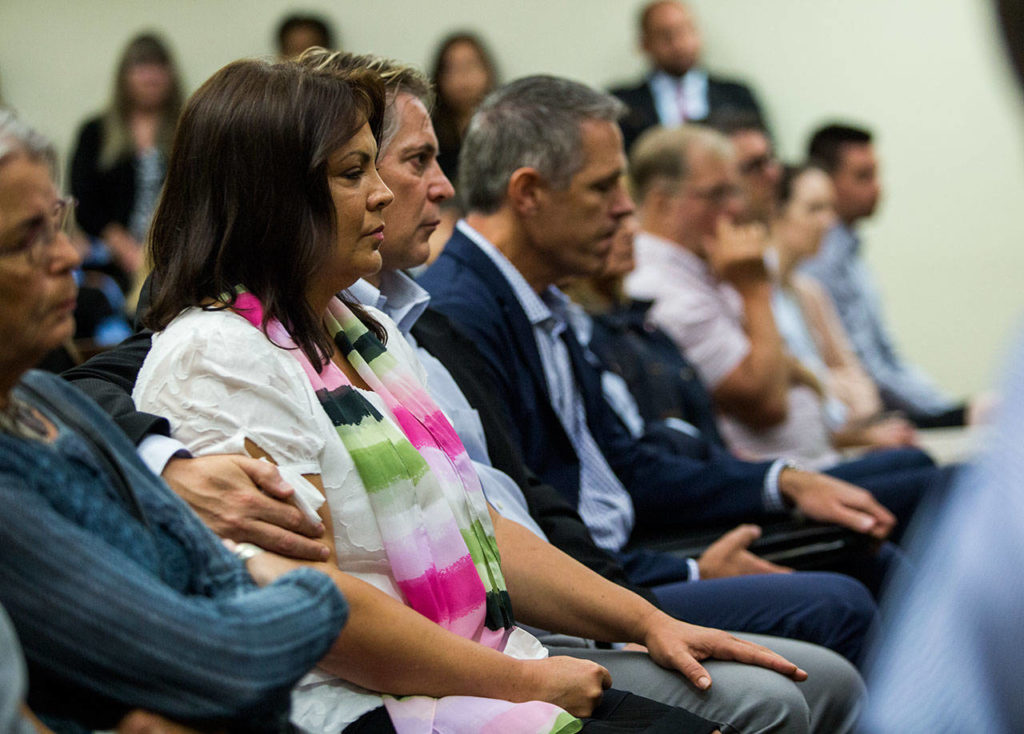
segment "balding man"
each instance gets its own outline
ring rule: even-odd
[[[647,4],[641,11],[638,20],[639,44],[651,66],[651,72],[639,84],[612,89],[612,94],[625,103],[629,111],[620,122],[626,151],[630,150],[634,141],[644,130],[655,125],[676,126],[689,121],[701,121],[727,110],[751,112],[763,125],[763,115],[753,92],[744,84],[712,75],[699,66],[702,38],[693,13],[686,5],[676,0],[657,0]]]
[[[648,318],[664,330],[693,364],[712,393],[720,418],[720,429],[730,447],[742,455],[804,461],[830,474],[869,488],[905,527],[922,496],[936,480],[937,472],[928,456],[913,448],[874,452],[859,460],[839,463],[811,376],[788,353],[774,321],[772,309],[773,285],[764,262],[765,235],[759,225],[736,225],[744,204],[735,164],[734,147],[724,135],[697,125],[649,131],[639,140],[631,158],[631,177],[643,231],[636,238],[637,267],[625,283],[630,297],[654,302]]]

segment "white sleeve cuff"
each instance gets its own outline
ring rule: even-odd
[[[785,459],[777,459],[770,467],[765,475],[763,489],[763,500],[765,508],[770,512],[784,513],[788,508],[782,496],[779,486],[779,478],[783,469],[793,466],[792,462]]]
[[[191,458],[191,454],[181,441],[162,435],[154,434],[145,437],[136,449],[140,458],[155,475],[160,476],[170,459],[176,457]]]
[[[689,572],[688,582],[696,581],[700,580],[700,572],[697,560],[690,558],[685,558]]]

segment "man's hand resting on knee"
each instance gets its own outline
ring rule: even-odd
[[[814,520],[838,524],[881,540],[889,535],[896,523],[896,518],[867,491],[844,481],[823,474],[786,467],[779,475],[779,488],[782,495],[807,517]]]

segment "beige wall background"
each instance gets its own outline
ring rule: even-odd
[[[756,88],[770,116],[782,155],[793,160],[801,155],[809,131],[825,120],[842,119],[866,124],[876,130],[887,194],[880,212],[864,230],[868,258],[877,273],[887,304],[891,327],[906,354],[955,394],[969,394],[991,384],[1024,304],[1024,155],[1020,98],[1003,60],[987,0],[692,0],[705,33],[707,66],[721,73],[744,77]],[[138,30],[155,28],[171,42],[190,91],[223,64],[240,57],[272,54],[274,26],[293,5],[273,0],[0,0],[0,90],[6,100],[68,151],[79,122],[105,104],[118,51]],[[345,49],[384,54],[427,65],[438,40],[449,31],[471,27],[489,39],[505,79],[536,72],[558,73],[600,86],[639,77],[645,66],[635,47],[634,18],[641,0],[482,0],[433,3],[417,0],[333,1],[304,3],[301,7],[331,17]]]

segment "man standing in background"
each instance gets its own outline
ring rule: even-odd
[[[640,45],[651,66],[650,74],[636,86],[620,87],[610,91],[628,107],[628,113],[620,122],[627,154],[636,138],[646,129],[656,125],[677,126],[686,122],[702,121],[726,109],[749,111],[763,124],[763,114],[751,90],[744,84],[714,76],[699,66],[702,39],[692,11],[678,0],[656,0],[644,6],[639,17]]]

